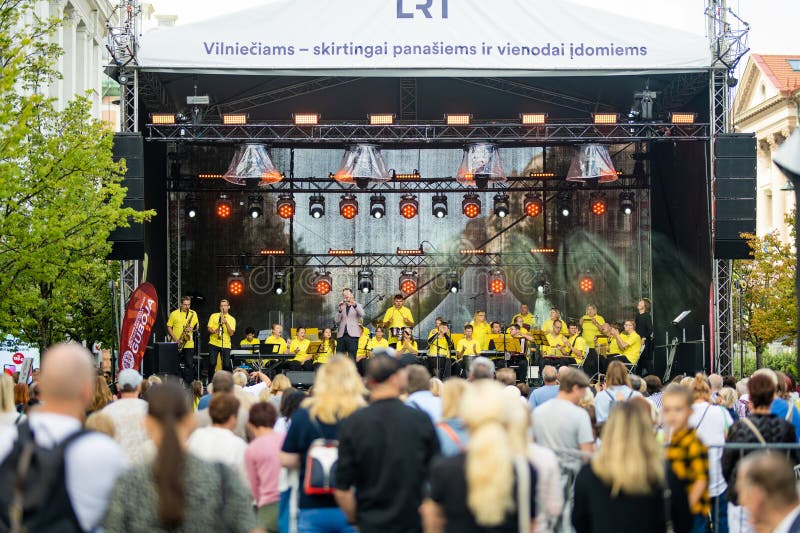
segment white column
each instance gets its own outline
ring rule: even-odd
[[[63,76],[63,101],[58,104],[58,109],[63,109],[66,102],[74,97],[78,86],[76,76],[77,71],[76,62],[78,60],[76,36],[76,27],[77,21],[76,14],[70,10],[65,15],[63,29],[64,34],[63,45],[64,52],[63,59],[63,67],[61,71]]]
[[[63,12],[64,4],[63,0],[51,0],[48,6],[45,2],[45,6],[49,8],[47,11],[42,13],[43,18],[54,17],[63,17]],[[63,100],[64,96],[64,84],[63,79],[54,81],[49,88],[48,92],[49,96],[56,99],[57,108]],[[52,42],[63,49],[64,45],[64,29],[62,25],[59,25],[54,33],[52,37]],[[64,64],[64,58],[61,54],[56,61],[55,69],[59,72],[63,72]]]

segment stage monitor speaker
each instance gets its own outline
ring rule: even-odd
[[[311,387],[314,383],[315,373],[310,371],[289,371],[285,373],[289,379],[291,383],[294,387],[306,389]]]
[[[756,233],[756,171],[757,167],[756,150],[756,140],[753,134],[746,134],[729,134],[719,135],[714,142],[715,165],[714,170],[715,185],[714,196],[715,229],[714,240],[714,258],[719,259],[745,259],[750,257],[750,249],[745,240],[741,237],[742,233]]]
[[[153,374],[180,376],[180,370],[177,343],[159,342],[152,347],[148,346],[143,359],[142,370],[143,376],[147,377]]]
[[[140,211],[144,209],[144,180],[143,139],[141,133],[115,133],[112,149],[113,158],[116,162],[124,158],[126,165],[126,173],[121,185],[127,189],[126,196],[123,202],[123,207],[130,207]],[[112,244],[112,250],[107,258],[117,260],[135,260],[144,258],[144,228],[142,223],[131,223],[129,227],[116,229],[110,234],[109,239]]]

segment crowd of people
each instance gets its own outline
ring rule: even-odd
[[[789,532],[800,531],[800,502],[794,468],[800,463],[798,398],[786,376],[765,368],[738,382],[718,375],[679,376],[665,387],[656,376],[638,377],[621,361],[610,361],[606,373],[594,382],[579,367],[544,367],[541,385],[533,389],[517,381],[513,369],[495,367],[491,358],[475,357],[465,378],[455,376],[439,381],[424,367],[388,348],[378,349],[363,366],[363,377],[348,354],[335,354],[318,369],[310,391],[297,390],[285,376],[218,370],[209,386],[153,376],[146,379],[131,368],[119,373],[114,393],[93,366],[91,355],[79,344],[59,344],[48,350],[30,384],[15,383],[10,375],[0,379],[0,529],[15,531],[85,531],[378,532],[382,533],[435,532]]]

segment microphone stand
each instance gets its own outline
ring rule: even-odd
[[[438,330],[428,339],[429,347],[429,356],[430,354],[430,346],[432,340],[437,341],[436,344],[437,355],[436,358],[436,377],[439,378],[439,356],[440,348],[438,344],[439,333]]]

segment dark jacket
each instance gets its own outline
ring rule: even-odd
[[[748,417],[756,427],[765,441],[769,443],[796,443],[794,426],[773,414],[765,415],[754,414]],[[756,450],[739,450],[726,448],[722,457],[722,473],[728,485],[727,500],[738,506],[738,496],[735,485],[739,461],[746,455]],[[740,420],[731,426],[726,443],[761,443],[758,438],[745,422]],[[797,450],[786,451],[789,458],[794,464],[800,463],[800,457]]]

